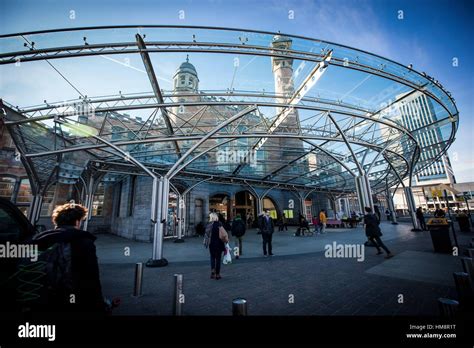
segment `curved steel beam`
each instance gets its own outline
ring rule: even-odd
[[[331,114],[332,113],[328,113],[327,117],[328,116],[339,132],[345,143],[352,156],[361,176],[365,174],[365,172],[358,160],[354,152],[350,143],[346,137],[345,133],[341,129],[340,127]]]
[[[312,142],[305,139],[302,139],[302,141],[307,143],[315,147],[319,150],[321,151],[334,160],[346,169],[348,173],[352,175],[354,177],[356,176],[348,166],[339,159],[336,157],[331,153],[320,146]]]
[[[92,144],[94,145],[80,146],[67,149],[31,154],[25,154],[26,157],[39,157],[58,153],[62,153],[80,151],[92,149],[101,149],[107,147],[107,145],[101,144]],[[328,139],[327,137],[289,134],[270,134],[266,137],[279,138],[296,138],[301,140],[305,139],[320,140],[328,140],[338,142],[343,142],[343,140],[338,138],[332,138]],[[146,139],[148,141],[138,140],[114,142],[115,146],[121,146],[142,143],[152,143],[167,142],[171,138],[160,138]],[[236,135],[218,134],[211,137],[210,139],[227,139],[231,138],[235,139],[242,138],[258,138],[262,136],[261,134],[238,134]],[[376,149],[382,149],[378,145],[367,143],[360,141],[351,140],[350,142],[354,144]],[[174,137],[170,140],[178,139],[180,141],[197,140],[202,139],[202,136],[182,136],[178,137]],[[403,160],[403,161],[408,162],[401,154],[387,150],[387,151]]]
[[[227,120],[218,125],[212,130],[203,137],[186,152],[170,169],[165,175],[165,177],[171,179],[180,170],[184,167],[178,168],[189,155],[195,150],[203,143],[210,138],[215,134],[221,129],[231,123],[247,115],[247,114],[256,110],[258,106],[250,106],[235,115]]]
[[[135,34],[136,40],[142,59],[144,65],[156,99],[158,103],[164,103],[164,100],[161,91],[151,60],[147,51],[147,48],[140,34]],[[170,136],[174,135],[174,131],[167,111],[165,107],[161,107],[161,113],[163,118],[165,122],[166,127]],[[179,158],[181,155],[180,149],[178,144],[175,140],[173,143],[177,154]]]
[[[285,103],[255,102],[239,102],[233,101],[217,102],[201,101],[199,102],[189,102],[171,103],[148,105],[138,108],[136,107],[132,109],[142,109],[162,107],[178,107],[182,105],[185,106],[197,106],[206,105],[210,106],[217,105],[226,105],[243,106],[254,105],[258,107],[293,107],[297,109],[317,111],[328,112],[328,116],[332,117],[329,113],[332,111],[338,114],[360,118],[384,125],[395,129],[405,134],[415,143],[417,143],[416,138],[405,128],[392,121],[386,120],[374,119],[370,116],[364,115],[354,114],[340,110],[336,111],[329,109],[317,107],[298,104],[299,105],[292,105]],[[18,124],[38,121],[55,118],[54,114],[49,116],[34,117],[23,120],[13,121],[6,121],[5,123],[9,125],[12,124]],[[61,116],[61,118],[77,116],[77,112],[66,113]],[[102,112],[106,110],[98,110]],[[110,109],[106,111],[111,111]]]

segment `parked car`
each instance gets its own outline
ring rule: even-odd
[[[21,211],[12,203],[4,198],[0,198],[0,244],[6,246],[7,244],[21,244],[27,242],[37,232],[33,226]],[[6,312],[14,310],[16,290],[12,281],[12,277],[15,273],[18,259],[12,258],[8,258],[2,257],[0,260],[1,265],[0,270],[0,312]]]

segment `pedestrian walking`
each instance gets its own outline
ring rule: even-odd
[[[222,225],[219,221],[219,216],[215,213],[211,213],[209,219],[210,221],[206,228],[205,236],[204,245],[209,247],[211,266],[211,279],[221,279],[220,271],[221,267],[222,254],[225,250],[225,243],[228,243],[228,235],[226,231]]]
[[[325,232],[327,222],[327,218],[326,214],[325,209],[321,209],[320,213],[319,214],[319,220],[320,234],[324,234]]]
[[[366,214],[364,217],[364,223],[366,235],[370,241],[374,244],[377,250],[377,255],[382,254],[381,248],[386,252],[385,258],[390,258],[394,256],[390,251],[384,244],[380,238],[382,234],[379,224],[380,223],[375,214],[372,213],[372,209],[369,207],[365,207]]]
[[[236,259],[240,259],[239,258],[242,254],[242,239],[246,231],[246,227],[244,222],[242,220],[240,214],[237,214],[232,223],[231,229],[231,233],[234,238],[235,238],[235,242],[238,246],[238,251],[239,249],[238,255],[236,255]]]

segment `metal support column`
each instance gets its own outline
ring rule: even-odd
[[[178,229],[178,238],[173,242],[177,243],[181,243],[184,242],[182,230],[183,228],[183,219],[184,201],[183,197],[180,193],[178,196],[177,205],[177,209]]]
[[[37,222],[40,216],[43,198],[40,194],[37,194],[33,196],[33,197],[28,214],[28,218],[32,225],[36,225]]]
[[[153,245],[152,258],[146,262],[146,267],[161,267],[166,266],[168,262],[163,256],[163,247],[164,225],[162,222],[163,210],[163,196],[168,197],[168,194],[165,194],[164,185],[164,179],[158,179],[156,176],[153,180],[152,190],[151,219],[153,227]]]
[[[161,222],[163,226],[163,236],[167,235],[168,223],[167,225],[168,219],[169,197],[170,183],[169,179],[166,177],[162,177],[163,185],[161,200],[161,205],[162,211],[161,218]]]
[[[33,222],[34,218],[34,213],[36,209],[36,205],[37,195],[32,195],[32,199],[30,203],[30,205],[28,211],[27,217],[30,222]]]
[[[404,187],[405,196],[407,201],[408,208],[411,219],[412,219],[413,227],[412,231],[421,231],[421,229],[417,218],[416,217],[416,206],[413,194],[412,188],[410,187]]]
[[[344,197],[346,198],[343,198],[344,206],[344,211],[347,217],[350,217],[351,215],[350,202],[348,197]]]
[[[182,211],[182,217],[181,232],[181,236],[184,237],[186,236],[187,227],[188,219],[188,206],[187,202],[188,198],[188,196],[186,193],[182,195],[183,204]]]
[[[259,197],[257,197],[257,215],[261,214],[262,213],[264,208],[263,207],[263,199]]]
[[[11,198],[12,203],[16,204],[17,203],[17,199],[19,191],[21,184],[21,180],[20,178],[16,178],[16,179],[12,193]]]
[[[447,192],[446,190],[443,190],[444,196],[446,203],[447,210],[449,219],[453,234],[454,241],[457,248],[458,247],[459,249],[459,245],[458,242],[454,225],[454,221],[451,215],[451,210],[449,206],[449,202]]]
[[[395,225],[398,224],[396,216],[395,206],[394,205],[393,198],[389,190],[388,189],[386,194],[388,206],[391,213],[392,221],[391,223]]]
[[[94,192],[94,179],[92,175],[91,175],[89,179],[88,190],[87,196],[85,203],[88,210],[88,212],[85,220],[84,221],[82,229],[86,231],[87,231],[88,225],[90,219],[92,214],[91,209],[92,211],[92,207]]]
[[[367,175],[361,175],[355,177],[356,187],[359,203],[361,213],[365,215],[365,207],[370,207],[374,213],[374,206],[372,198],[372,194],[369,180]]]

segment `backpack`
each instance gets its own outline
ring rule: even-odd
[[[38,252],[38,256],[36,262],[29,259],[21,259],[18,264],[18,270],[16,274],[17,292],[17,300],[20,306],[24,310],[29,310],[36,307],[58,305],[63,305],[69,301],[68,297],[73,292],[73,281],[71,265],[71,244],[64,242],[57,242],[50,246],[46,249]]]
[[[242,237],[245,233],[245,226],[242,220],[234,220],[231,231],[232,231],[232,235],[236,237]]]

